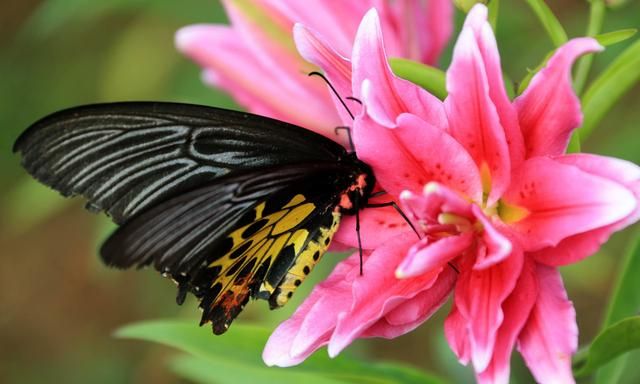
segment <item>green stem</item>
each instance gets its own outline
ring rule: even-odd
[[[604,0],[591,0],[590,15],[586,35],[589,36],[594,36],[600,33],[602,27],[606,9]],[[579,60],[575,76],[574,87],[576,94],[580,95],[585,85],[593,60],[593,55],[586,55]]]

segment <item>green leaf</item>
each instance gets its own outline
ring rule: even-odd
[[[222,364],[239,364],[249,373],[255,370],[264,370],[274,374],[310,374],[339,382],[354,383],[383,383],[387,384],[404,383],[443,383],[440,379],[410,367],[389,363],[369,363],[342,355],[335,359],[331,359],[324,353],[316,353],[299,366],[285,369],[279,368],[267,368],[261,360],[262,351],[270,332],[264,328],[234,323],[232,331],[220,336],[213,335],[208,327],[198,327],[191,321],[169,320],[158,320],[129,325],[119,329],[116,333],[117,337],[147,340],[174,347],[206,361]],[[197,363],[189,362],[190,366],[184,370],[191,368]],[[235,382],[252,382],[239,380]]]
[[[636,314],[640,308],[640,279],[637,278],[637,273],[640,269],[640,231],[636,230],[635,236],[631,245],[625,254],[609,303],[606,313],[603,327],[607,327],[622,319]],[[606,383],[620,376],[626,365],[626,356],[615,360],[598,371],[595,382],[598,383]]]
[[[446,75],[442,70],[420,63],[406,59],[396,58],[390,58],[390,64],[393,71],[396,75],[404,79],[412,82],[423,88],[442,100],[447,97],[446,82]]]
[[[580,132],[582,139],[588,137],[605,115],[611,108],[640,78],[640,40],[637,40],[612,62],[609,66],[591,85],[586,91],[582,99],[584,119]]]
[[[594,37],[601,45],[606,46],[610,46],[619,43],[628,39],[632,37],[637,33],[637,29],[633,28],[623,29],[601,34],[595,35]]]
[[[579,377],[588,375],[592,373],[598,368],[615,358],[629,351],[640,348],[640,316],[634,316],[618,322],[607,328],[595,338],[593,342],[588,349],[580,352],[575,356],[573,367],[575,376]]]
[[[570,141],[567,148],[567,153],[578,153],[581,151],[580,136],[578,131],[576,129],[572,135],[570,139]]]
[[[638,271],[640,271],[640,230],[636,230],[633,242],[625,254],[618,277],[607,310],[604,323],[605,328],[624,318],[637,314],[640,309],[640,279],[638,279]]]
[[[558,47],[563,44],[568,40],[567,34],[561,24],[544,1],[540,0],[526,0],[539,19],[547,33],[556,47]]]
[[[251,365],[222,357],[217,357],[213,359],[207,359],[199,357],[185,356],[180,356],[171,363],[172,370],[180,376],[198,383],[209,384],[261,383],[297,384],[301,383],[310,384],[352,384],[348,381],[339,380],[323,377],[312,373],[300,372],[295,372],[291,370],[275,368],[269,368],[265,366]]]
[[[499,15],[499,11],[500,1],[498,0],[493,0],[488,3],[488,17],[490,25],[491,25],[495,33],[496,30],[498,17]]]

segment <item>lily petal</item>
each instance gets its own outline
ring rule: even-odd
[[[396,77],[392,72],[388,62],[388,57],[385,52],[380,22],[377,11],[373,9],[365,14],[355,40],[352,57],[353,73],[353,91],[356,97],[361,98],[367,107],[369,115],[377,122],[387,127],[394,127],[398,116],[404,113],[412,113],[434,126],[446,130],[447,121],[442,104],[437,98],[411,82]],[[369,83],[366,87],[364,83],[366,79]]]
[[[523,255],[521,250],[514,248],[512,254],[503,261],[488,268],[480,270],[468,268],[462,268],[455,291],[456,301],[456,306],[467,322],[469,330],[470,354],[473,365],[477,372],[482,372],[487,368],[491,360],[496,340],[497,331],[503,322],[504,316],[502,305],[506,298],[512,293],[523,266]]]
[[[517,112],[509,99],[505,89],[497,43],[493,32],[488,20],[488,11],[486,7],[481,5],[476,5],[470,11],[465,21],[464,26],[472,31],[485,67],[488,86],[489,96],[495,107],[505,134],[506,139],[510,154],[511,167],[516,168],[521,164],[524,159],[525,153],[523,136],[519,126]]]
[[[356,119],[354,130],[354,140],[359,158],[372,167],[382,187],[389,193],[397,198],[403,190],[421,191],[426,184],[432,181],[436,181],[457,190],[474,199],[481,199],[482,191],[480,176],[472,160],[464,149],[447,133],[428,124],[422,120],[410,114],[404,114],[398,118],[398,126],[392,130],[374,122],[368,115],[368,109],[366,115]]]
[[[274,0],[260,0],[281,14],[280,20],[289,31],[293,25],[284,22],[291,20],[304,25],[313,30],[321,32],[321,38],[331,43],[332,47],[342,55],[347,56],[351,53],[352,43],[362,15],[373,5],[371,0],[355,1],[325,1],[320,5],[306,2]]]
[[[568,299],[559,272],[554,268],[538,264],[536,270],[539,293],[536,303],[526,324],[519,337],[518,348],[531,372],[538,382],[547,383],[573,383],[574,381],[571,369],[571,355],[577,350],[578,336],[578,331],[575,319],[575,311],[572,304]]]
[[[453,3],[449,0],[430,0],[425,4],[417,0],[412,0],[407,2],[400,2],[400,6],[406,3],[409,9],[401,13],[414,18],[416,22],[401,23],[401,30],[406,31],[402,40],[405,41],[413,41],[418,40],[418,55],[413,55],[409,54],[405,57],[415,57],[424,63],[434,65],[447,45],[453,32],[453,23],[449,20],[453,20],[454,10]],[[406,43],[402,45],[409,48],[414,45]],[[397,55],[392,50],[391,55]]]
[[[485,192],[489,194],[487,204],[492,205],[498,200],[509,184],[511,170],[509,149],[504,129],[501,124],[497,109],[490,95],[490,85],[486,65],[483,59],[480,48],[471,28],[465,27],[461,32],[454,49],[452,62],[447,72],[447,87],[448,95],[444,103],[449,121],[450,134],[467,150],[480,170],[486,169],[488,174],[483,176],[485,180]]]
[[[394,338],[409,332],[423,323],[445,303],[452,291],[458,274],[452,268],[444,268],[438,277],[436,281],[429,290],[423,291],[414,297],[403,302],[366,330],[361,337],[371,337]]]
[[[573,165],[588,173],[600,176],[619,183],[627,188],[634,194],[636,201],[636,208],[633,212],[617,222],[603,227],[571,236],[563,240],[556,247],[549,247],[529,254],[539,262],[552,266],[560,266],[574,263],[596,252],[604,242],[606,242],[612,233],[636,222],[640,219],[640,180],[640,168],[634,164],[623,160],[588,154],[573,154],[558,157],[555,160],[563,164]]]
[[[511,254],[513,247],[511,241],[498,231],[477,205],[472,205],[472,210],[474,215],[483,226],[483,244],[486,248],[486,252],[483,254],[478,256],[473,267],[475,269],[484,269],[502,261]]]
[[[524,134],[527,158],[544,155],[559,155],[565,152],[572,131],[582,123],[582,114],[579,100],[572,89],[571,72],[571,66],[578,57],[587,53],[600,51],[603,49],[594,38],[575,38],[558,48],[545,67],[534,76],[524,93],[514,101],[515,106],[518,111],[520,126]]]
[[[363,249],[374,249],[383,244],[389,239],[405,232],[411,232],[411,229],[397,211],[391,207],[369,208],[359,211],[360,219],[360,224],[361,244]],[[358,244],[355,215],[342,216],[340,225],[338,230],[334,236],[334,240],[342,244],[352,247],[357,248]]]
[[[399,280],[394,277],[394,270],[414,240],[414,233],[405,233],[393,238],[366,257],[363,265],[364,275],[359,275],[359,256],[357,252],[337,265],[327,280],[315,287],[311,294],[292,316],[277,328],[268,341],[262,357],[268,365],[288,366],[298,364],[317,349],[329,343],[329,356],[334,356],[358,337],[395,336],[413,329],[428,317],[443,303],[455,280],[456,273],[448,270],[443,274],[439,271],[411,279]],[[430,294],[420,295],[433,288]]]
[[[504,313],[504,321],[497,333],[493,356],[489,365],[485,370],[477,374],[478,383],[505,384],[509,383],[510,363],[510,358],[518,337],[529,317],[538,295],[538,288],[535,273],[535,264],[529,260],[525,259],[522,271],[513,291],[505,301],[502,306]]]
[[[449,345],[461,364],[467,365],[470,360],[471,350],[469,342],[469,329],[467,325],[467,320],[459,311],[454,300],[454,303],[451,310],[444,323],[444,333]]]
[[[317,349],[328,343],[330,333],[335,325],[335,321],[341,310],[346,310],[350,307],[351,280],[354,272],[359,268],[359,255],[355,253],[338,264],[327,279],[315,287],[309,296],[289,319],[279,325],[269,338],[263,352],[263,360],[269,366],[279,366],[283,367],[296,365],[302,362]],[[334,301],[336,311],[323,312],[325,305],[331,305],[328,301]]]
[[[309,80],[305,73],[300,72],[299,64],[291,63],[290,55],[282,58],[282,67],[268,66],[248,48],[239,32],[235,29],[211,25],[195,25],[181,28],[176,35],[176,45],[179,50],[197,62],[206,69],[208,79],[212,80],[214,73],[217,85],[227,87],[226,90],[232,94],[237,101],[247,107],[250,112],[265,114],[270,117],[299,125],[334,139],[335,135],[333,128],[340,124],[340,120],[323,84]],[[303,114],[291,105],[305,105]],[[273,94],[274,88],[280,90],[276,98]],[[286,68],[296,68],[291,72],[283,72]],[[226,55],[220,55],[220,51],[224,51]]]
[[[305,59],[321,68],[333,86],[341,97],[344,98],[352,95],[351,88],[351,61],[337,52],[316,33],[303,25],[298,23],[293,27],[294,38],[298,51]],[[349,126],[352,124],[353,120],[336,96],[332,94],[336,109],[341,116],[344,125]],[[358,115],[360,108],[359,104],[355,103],[350,103],[349,108],[354,115]]]
[[[535,251],[548,247],[556,246],[560,241],[568,237],[605,226],[616,222],[628,216],[636,209],[637,203],[636,198],[631,191],[618,183],[599,176],[587,173],[576,166],[564,164],[549,158],[538,157],[527,160],[513,178],[514,182],[503,198],[510,204],[524,208],[528,211],[528,216],[509,225],[517,233],[526,251]]]
[[[335,356],[380,319],[403,303],[415,297],[421,292],[429,289],[436,283],[440,270],[411,279],[397,280],[394,271],[414,241],[415,235],[411,233],[406,233],[389,240],[374,251],[363,266],[363,276],[357,275],[352,282],[352,305],[348,312],[342,313],[338,318],[334,331],[331,336],[328,348],[329,356]]]
[[[449,236],[431,243],[425,238],[411,248],[405,258],[396,270],[396,276],[401,279],[405,278],[418,276],[434,269],[443,267],[447,262],[459,256],[473,244],[474,238],[472,233],[468,232],[457,236]]]

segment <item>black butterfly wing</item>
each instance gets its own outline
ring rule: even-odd
[[[323,163],[286,166],[225,177],[213,183],[167,200],[133,218],[118,229],[105,243],[101,252],[106,264],[121,267],[152,265],[179,284],[178,302],[182,301],[187,291],[194,293],[201,301],[202,323],[211,322],[215,334],[223,333],[251,297],[269,300],[272,308],[284,305],[327,249],[339,223],[340,214],[334,209],[341,191],[335,190],[336,186],[348,187],[352,170],[344,165]]]
[[[93,209],[106,211],[121,226],[104,245],[101,252],[106,264],[122,268],[151,265],[179,283],[178,303],[189,290],[200,298],[204,322],[211,321],[215,333],[223,333],[251,296],[268,300],[272,308],[284,305],[327,248],[340,219],[338,205],[342,196],[362,187],[363,172],[368,181],[365,198],[374,182],[369,168],[332,141],[302,128],[260,116],[209,107],[168,103],[135,102],[85,106],[58,112],[35,123],[15,143],[14,150],[23,154],[23,166],[39,180],[66,195],[84,195]]]
[[[346,153],[344,149],[332,141],[310,131],[279,121],[245,113],[197,105],[153,102],[128,102],[82,106],[58,112],[35,123],[19,137],[14,146],[14,151],[23,153],[22,164],[35,178],[66,195],[82,195],[89,200],[88,208],[106,211],[116,223],[123,223],[129,218],[163,200],[202,185],[230,173],[297,163],[335,161]]]

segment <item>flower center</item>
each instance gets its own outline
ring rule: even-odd
[[[437,219],[438,223],[447,226],[452,226],[449,228],[454,228],[458,233],[471,231],[473,228],[473,223],[467,218],[451,213],[442,212],[438,215]]]
[[[496,206],[496,211],[497,215],[503,222],[507,224],[514,223],[523,219],[531,213],[525,208],[520,206],[514,205],[508,203],[501,199]]]

